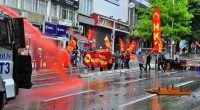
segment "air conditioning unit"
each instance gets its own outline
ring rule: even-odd
[[[82,34],[84,29],[84,27],[83,26],[79,26],[78,28],[80,33]]]
[[[72,22],[72,27],[79,27],[79,22],[75,21]]]
[[[21,12],[21,16],[25,18],[28,18],[28,12]]]

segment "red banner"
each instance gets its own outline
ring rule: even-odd
[[[83,63],[84,65],[89,66],[93,66],[98,67],[107,68],[108,66],[109,61],[112,59],[110,52],[107,50],[97,50],[96,52],[90,51],[85,52]]]
[[[163,45],[161,39],[161,31],[160,16],[160,8],[158,7],[154,9],[154,12],[152,18],[152,29],[153,37],[153,41],[154,47],[153,47],[157,53],[158,52],[162,52]],[[154,48],[155,47],[156,45],[156,48]]]

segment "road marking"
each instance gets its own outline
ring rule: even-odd
[[[194,82],[195,81],[186,81],[188,82],[184,82],[177,84],[175,84],[175,87],[178,87],[186,85]]]
[[[35,78],[34,81],[39,81],[50,80],[62,78],[66,78],[67,76],[68,75],[63,75],[61,76],[55,76],[43,78],[39,79],[41,78]]]
[[[59,99],[68,97],[82,94],[92,92],[94,92],[94,90],[87,90],[89,91],[84,91],[72,94],[62,96],[48,99],[47,100],[43,100],[43,102],[46,102]]]
[[[58,84],[64,83],[62,80],[61,82],[53,83],[43,84],[39,85],[35,85],[31,86],[34,88],[35,87],[40,87],[53,85]]]
[[[45,72],[47,73],[36,73],[32,75],[33,77],[37,76],[48,75],[52,74],[53,75],[58,73],[56,72],[47,72],[49,73]]]
[[[145,97],[139,99],[126,103],[119,106],[117,107],[122,108],[132,104],[139,102],[152,97],[158,95],[156,94],[151,94],[153,95],[149,95]],[[186,81],[188,82],[184,82],[179,84],[175,84],[175,87],[178,87],[189,84],[195,82],[193,81]]]
[[[153,94],[149,95],[145,97],[132,101],[122,105],[118,106],[120,108],[125,107],[132,104],[136,103],[140,101],[142,101],[146,99],[150,98],[157,95],[158,94]]]
[[[134,82],[143,81],[141,80],[146,80],[148,78],[141,78],[143,79],[132,80],[125,82],[118,82],[115,84],[121,84],[122,85]]]
[[[175,73],[177,73],[177,71],[173,72],[170,72],[166,73],[167,75]]]

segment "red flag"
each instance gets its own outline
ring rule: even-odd
[[[111,49],[111,45],[108,37],[107,35],[104,39],[104,43],[108,49]]]
[[[154,12],[152,18],[152,28],[153,38],[153,42],[154,46],[157,46],[157,50],[155,51],[162,52],[163,45],[161,39],[161,33],[160,18],[160,8],[158,7],[154,9]]]
[[[119,37],[119,41],[120,51],[124,51],[124,44],[122,39],[120,38],[122,37]]]

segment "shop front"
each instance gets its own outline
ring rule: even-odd
[[[94,13],[92,14],[91,15],[92,19],[93,18],[95,22],[94,24],[95,26],[93,30],[95,31],[96,35],[96,47],[98,50],[101,46],[104,50],[106,47],[104,43],[104,38],[107,37],[109,38],[110,43],[112,43],[112,34],[114,29],[114,25],[112,24],[114,24],[113,20],[107,17]]]

